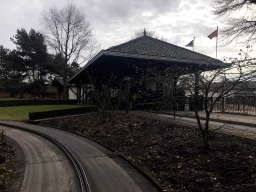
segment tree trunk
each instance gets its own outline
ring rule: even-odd
[[[210,145],[211,145],[209,141],[209,125],[210,113],[208,109],[206,108],[205,112],[206,114],[206,119],[205,126],[203,127],[200,120],[200,117],[197,110],[196,106],[195,106],[195,110],[194,111],[196,116],[197,122],[198,125],[202,135],[202,145],[203,143],[202,151],[203,153],[207,153],[210,149]],[[194,106],[195,104],[195,103],[194,101]]]
[[[206,108],[205,114],[206,112],[206,118],[205,127],[203,133],[204,131],[203,136],[203,152],[205,153],[210,150],[209,134],[209,125],[210,113]]]
[[[209,142],[208,134],[206,134],[203,139],[203,153],[207,153],[210,149],[210,145],[211,146]]]
[[[68,60],[67,62],[67,56],[65,56],[65,61],[63,69],[63,99],[68,99],[67,94],[67,64]]]

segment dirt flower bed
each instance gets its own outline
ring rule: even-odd
[[[17,161],[14,147],[8,142],[4,139],[3,141],[0,141],[0,191],[5,191],[8,186],[11,185],[12,179],[14,178]]]
[[[145,113],[139,113],[133,112],[128,115],[122,112],[110,113],[107,123],[101,123],[96,115],[92,113],[76,116],[46,120],[42,121],[41,125],[56,127],[81,133],[101,142],[117,151],[119,151],[136,164],[143,170],[150,175],[167,191],[255,191],[256,187],[256,141],[252,140],[219,133],[211,133],[210,138],[212,145],[212,150],[204,155],[201,150],[201,139],[199,131],[195,127],[180,125],[170,120],[157,119],[156,115],[148,115]]]

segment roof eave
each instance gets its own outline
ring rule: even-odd
[[[213,65],[217,67],[226,67],[230,65],[224,63],[220,61],[219,62],[213,61],[209,61],[195,60],[178,58],[174,58],[163,56],[145,55],[140,54],[128,53],[112,51],[105,50],[102,52],[102,56],[103,55],[115,56],[132,58],[143,59],[151,60],[164,61],[182,63],[196,64],[209,65]]]
[[[103,52],[106,50],[101,50],[98,54],[91,59],[81,70],[72,77],[69,81],[69,83],[77,76],[83,71],[87,68],[97,60],[103,55],[105,54]]]
[[[212,65],[212,66],[220,68],[224,67],[228,67],[231,65],[221,62],[220,60],[219,62],[213,61],[192,60],[188,59],[176,58],[167,57],[163,56],[145,55],[140,54],[128,53],[113,51],[105,50],[101,50],[98,54],[89,61],[82,69],[69,80],[69,83],[73,81],[73,79],[74,79],[87,68],[91,65],[101,57],[106,55],[107,56],[124,57],[129,58],[144,59],[149,60],[164,61],[168,62],[185,63],[189,64],[206,65]]]

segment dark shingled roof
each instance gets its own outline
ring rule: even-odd
[[[106,50],[102,50],[95,56],[74,76],[70,79],[69,83],[79,82],[81,78],[86,75],[86,71],[93,69],[96,71],[109,69],[114,70],[120,69],[120,73],[123,73],[125,69],[124,66],[125,62],[122,61],[126,60],[136,60],[151,61],[156,64],[160,67],[165,68],[167,63],[168,65],[177,64],[183,66],[196,66],[201,67],[201,70],[210,70],[225,67],[229,67],[230,64],[226,64],[221,61],[199,53],[165,42],[145,35],[119,45],[111,47]]]
[[[181,47],[153,38],[146,35],[145,35],[129,41],[125,43],[115,46],[109,48],[108,51],[112,51],[124,53],[136,54],[147,55],[156,56],[167,57],[183,59],[212,62],[221,62],[218,60],[204,55]]]

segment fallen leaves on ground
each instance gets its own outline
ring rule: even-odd
[[[16,156],[14,147],[8,142],[4,139],[4,140],[0,142],[0,191],[2,191],[6,189],[7,185],[11,185],[10,184],[15,175],[16,165]]]
[[[109,113],[108,119],[106,123],[101,123],[95,113],[91,113],[63,118],[55,118],[41,121],[41,125],[69,130],[81,133],[98,141],[125,155],[129,159],[140,167],[144,171],[152,176],[166,191],[255,191],[256,187],[256,141],[215,132],[210,133],[210,141],[212,145],[212,150],[206,154],[202,153],[202,139],[200,133],[197,128],[178,124],[174,121],[166,121],[159,118],[155,115],[150,116],[143,113],[131,112],[128,116],[123,112],[116,112],[114,113]]]

